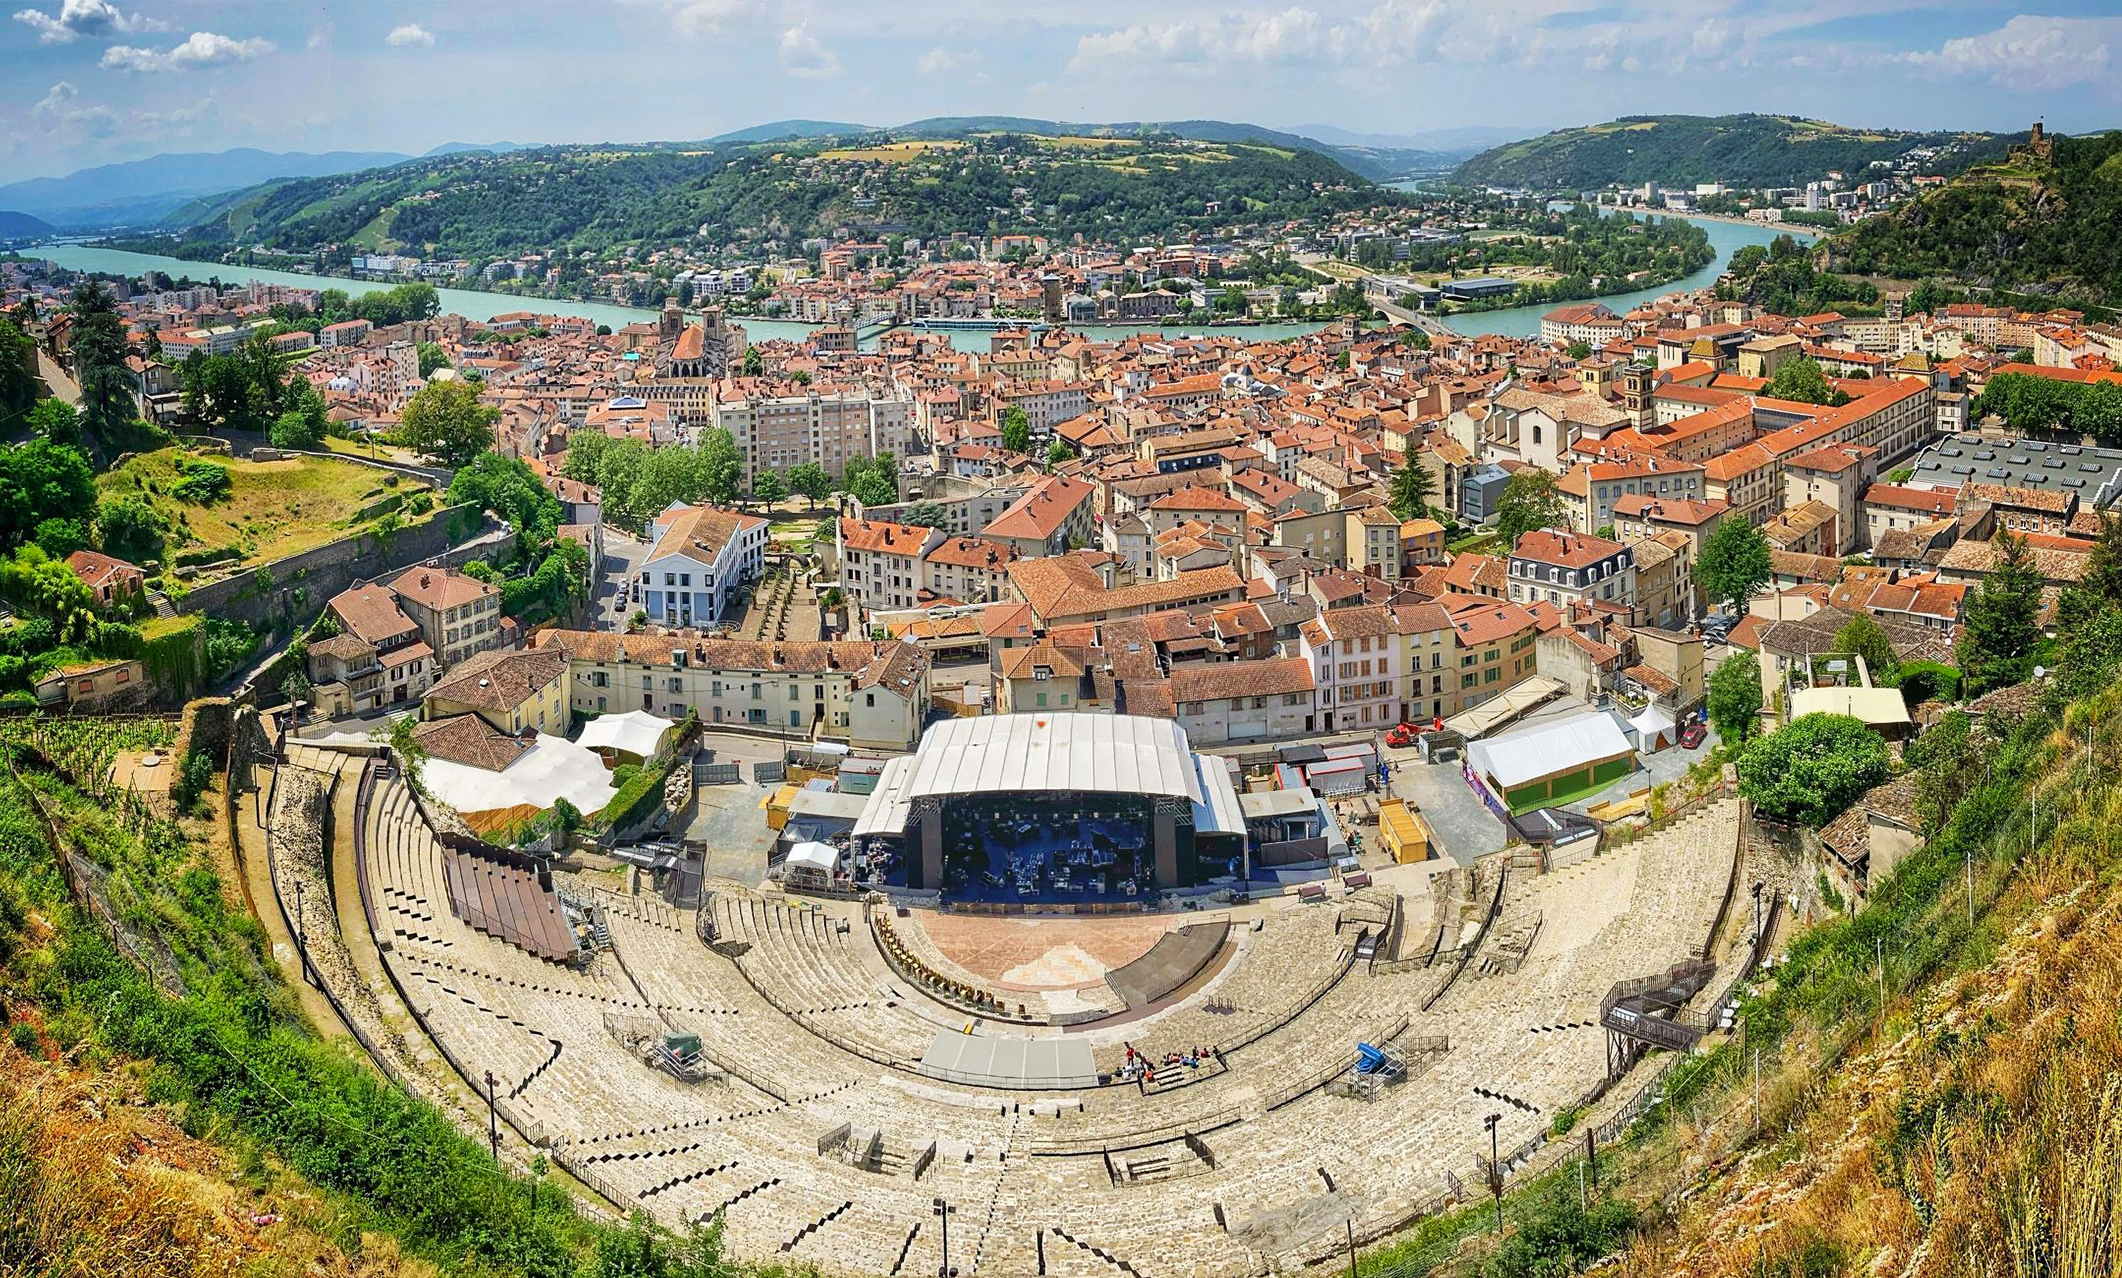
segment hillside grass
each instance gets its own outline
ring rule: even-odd
[[[400,491],[415,491],[409,481],[387,486],[384,473],[359,465],[309,457],[262,462],[227,458],[206,458],[228,468],[233,487],[228,499],[210,504],[193,504],[169,495],[184,462],[199,459],[178,448],[138,455],[97,478],[102,497],[130,495],[144,499],[183,535],[170,538],[185,550],[239,549],[240,557],[214,564],[216,572],[267,562],[326,544],[371,521],[355,519],[356,514]]]
[[[961,148],[965,143],[952,139],[922,139],[896,141],[868,147],[831,149],[818,152],[816,158],[829,161],[886,162],[904,162],[918,159],[933,151],[948,151]]]
[[[0,724],[0,909],[0,1002],[14,1055],[0,1061],[0,1274],[93,1274],[105,1278],[176,1274],[454,1274],[543,1278],[766,1278],[785,1270],[723,1262],[714,1228],[674,1241],[646,1225],[616,1226],[585,1218],[560,1188],[509,1173],[434,1106],[387,1083],[358,1052],[320,1038],[306,1020],[238,892],[215,872],[206,822],[132,821],[69,779],[96,771],[140,730],[84,719],[48,725],[45,744],[68,763],[65,774],[27,741],[21,721]],[[107,909],[97,921],[76,906],[58,869],[62,852],[91,867]],[[189,1139],[143,1146],[136,1138],[171,1126]],[[76,1123],[81,1079],[103,1094]],[[137,1108],[123,1120],[132,1138],[111,1139],[104,1118]],[[209,790],[202,811],[217,811],[221,796]],[[182,1163],[173,1179],[156,1162]],[[83,1073],[47,1069],[61,1059]]]

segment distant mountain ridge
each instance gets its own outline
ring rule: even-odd
[[[24,239],[53,234],[56,228],[41,219],[18,211],[0,210],[0,239]]]
[[[1133,136],[1149,133],[1166,133],[1189,140],[1219,142],[1252,142],[1311,151],[1331,157],[1356,173],[1378,182],[1421,173],[1442,172],[1477,147],[1451,151],[1395,144],[1383,138],[1344,142],[1248,123],[1213,120],[1080,122],[1002,115],[927,117],[891,127],[800,119],[777,121],[720,134],[705,140],[712,145],[794,139],[814,140],[888,133],[897,137],[944,138],[987,132],[1005,132],[1044,136]]]
[[[1653,182],[1678,188],[1713,181],[1748,187],[1795,185],[1836,170],[1853,176],[1875,161],[1897,159],[1918,147],[1933,148],[1940,153],[1926,170],[1946,177],[1973,163],[2001,156],[2012,137],[2000,134],[1856,129],[1792,116],[1746,114],[1713,117],[1685,115],[1626,116],[1606,123],[1564,129],[1491,148],[1460,165],[1454,178],[1470,184],[1568,191]]]
[[[227,207],[221,197],[279,179],[325,177],[469,152],[502,154],[539,149],[549,144],[502,142],[487,143],[446,142],[418,156],[393,151],[270,152],[248,147],[213,153],[172,153],[80,170],[62,177],[33,179],[0,186],[0,207],[18,210],[69,231],[194,224],[202,213]],[[1252,124],[1209,120],[1092,124],[998,115],[928,118],[893,127],[800,118],[772,121],[722,133],[691,145],[738,146],[781,140],[815,140],[886,133],[903,137],[946,137],[995,131],[1051,136],[1165,133],[1197,141],[1250,142],[1316,152],[1375,182],[1444,172],[1464,156],[1460,150],[1388,145],[1383,137],[1338,142]]]
[[[140,160],[96,166],[59,177],[29,179],[0,187],[0,206],[32,214],[62,229],[98,230],[117,226],[156,224],[191,201],[275,179],[325,176],[401,163],[421,157],[391,151],[269,152],[254,148],[237,148],[220,152],[167,153]],[[472,144],[453,141],[428,151],[429,156],[480,150],[499,152],[520,149],[517,143]]]
[[[728,144],[611,142],[439,156],[348,173],[272,181],[191,201],[168,224],[184,233],[179,243],[152,242],[177,256],[217,257],[240,245],[326,255],[326,266],[359,252],[400,252],[490,260],[554,246],[650,248],[692,242],[762,244],[856,228],[928,238],[974,227],[1066,237],[1078,234],[1131,238],[1215,227],[1223,209],[1245,207],[1268,221],[1326,216],[1397,199],[1316,146],[1260,138],[1253,127],[1196,121],[1190,133],[1227,132],[1232,141],[1186,140],[1165,127],[1121,126],[1108,145],[1086,146],[1065,133],[1050,140],[1021,129],[990,140],[978,120],[900,130]]]

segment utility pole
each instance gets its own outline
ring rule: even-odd
[[[1353,1226],[1352,1217],[1345,1222],[1347,1237],[1349,1278],[1357,1278],[1357,1267],[1356,1252],[1353,1237]]]
[[[1754,920],[1755,924],[1754,939],[1757,952],[1761,942],[1763,922],[1762,916],[1761,898],[1765,883],[1757,880],[1752,886],[1752,893],[1754,908]]]
[[[1753,1097],[1754,1119],[1757,1126],[1760,1122],[1760,1049],[1756,1047],[1753,1053]]]
[[[498,1147],[498,1129],[495,1094],[496,1081],[490,1069],[484,1075],[489,1111],[489,1134],[491,1154],[497,1167],[499,1166]]]
[[[1586,1160],[1589,1169],[1590,1181],[1592,1188],[1596,1189],[1598,1184],[1597,1177],[1596,1150],[1594,1129],[1588,1126],[1585,1130]]]
[[[1498,1233],[1503,1229],[1504,1223],[1502,1197],[1503,1177],[1499,1159],[1498,1128],[1502,1114],[1493,1112],[1485,1121],[1491,1140],[1492,1153],[1489,1172],[1492,1192],[1496,1208]]]
[[[1881,1005],[1880,1012],[1882,1021],[1886,1004],[1886,998],[1883,967],[1883,938],[1875,938],[1875,954],[1879,993],[1879,1000]]]

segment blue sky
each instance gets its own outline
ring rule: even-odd
[[[1220,118],[1276,126],[1320,123],[1381,135],[1480,124],[1542,129],[1641,112],[1776,111],[1876,126],[2022,128],[2038,114],[2066,132],[2122,125],[2122,1],[2051,0],[2040,7],[1932,0],[1318,0],[1026,3],[1015,0],[554,0],[319,3],[128,3],[123,0],[10,0],[0,26],[0,182],[164,152],[231,148],[422,151],[446,141],[684,140],[788,116],[889,124],[936,114],[1013,114],[1077,120]]]

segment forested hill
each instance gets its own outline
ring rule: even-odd
[[[2010,139],[2002,135],[1853,129],[1825,122],[1775,115],[1748,114],[1713,117],[1684,115],[1628,116],[1606,123],[1561,130],[1490,149],[1459,166],[1454,176],[1466,183],[1550,190],[1581,190],[1653,182],[1678,188],[1711,181],[1746,187],[1794,185],[1821,178],[1830,170],[1853,174],[1876,160],[1895,161],[1913,150],[1927,149],[1937,154],[1919,162],[1918,172],[1949,174],[1980,160],[2001,158]]]
[[[196,204],[182,219],[191,247],[250,245],[302,251],[402,251],[428,257],[489,258],[567,246],[595,249],[687,243],[792,243],[844,227],[859,233],[894,231],[926,237],[963,231],[1131,239],[1213,227],[1252,215],[1266,221],[1317,215],[1401,199],[1315,151],[1235,142],[1197,142],[1170,138],[1066,137],[987,133],[954,138],[906,138],[871,133],[858,141],[799,141],[699,148],[604,145],[441,157],[385,169],[268,184]]]
[[[1907,280],[1931,279],[2112,306],[2122,305],[2122,130],[2080,137],[2056,137],[2050,161],[2029,157],[1977,167],[1917,200],[1861,222],[1826,243],[1825,254],[1829,270]]]

